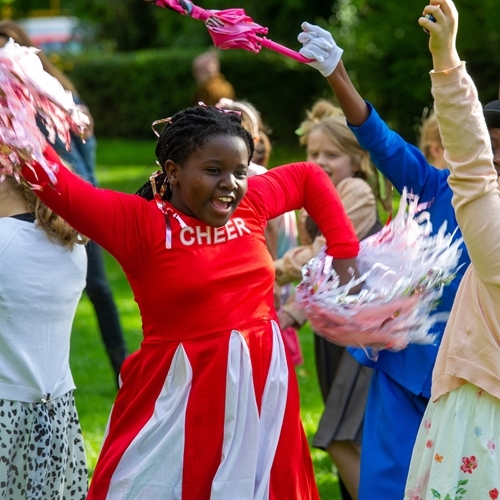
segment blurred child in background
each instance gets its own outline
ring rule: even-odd
[[[216,105],[221,98],[225,98],[234,99],[235,95],[235,90],[231,83],[227,81],[223,74],[220,71],[220,62],[218,53],[215,49],[211,49],[197,56],[192,62],[193,74],[197,83],[197,88],[193,97],[194,105],[202,102],[207,105]]]
[[[362,431],[366,401],[372,370],[358,364],[346,350],[315,334],[314,339],[317,374],[325,408],[312,445],[328,452],[338,470],[343,499],[357,498],[358,489]],[[299,128],[300,143],[307,147],[307,161],[315,162],[325,171],[338,192],[345,210],[355,229],[357,237],[361,240],[383,228],[377,213],[377,199],[370,184],[377,185],[377,177],[367,152],[363,150],[346,124],[342,110],[325,100],[317,101]],[[299,230],[301,245],[287,252],[282,259],[275,261],[277,283],[282,284],[301,279],[301,267],[318,253],[326,241],[306,211],[302,210],[299,216]],[[281,327],[300,327],[307,321],[301,309],[291,299],[279,314]]]
[[[439,130],[437,118],[432,110],[423,120],[420,128],[419,147],[424,154],[428,163],[440,169],[447,169],[448,167],[444,158],[444,147],[443,147]]]

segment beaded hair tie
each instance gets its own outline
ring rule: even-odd
[[[150,175],[150,181],[153,193],[154,199],[158,208],[159,208],[164,215],[166,225],[165,246],[168,250],[172,248],[172,230],[170,216],[174,217],[179,223],[181,227],[186,227],[186,225],[178,213],[166,206],[162,198],[169,186],[169,182],[166,175],[163,171],[159,170]],[[156,181],[160,175],[164,175],[164,179],[160,188],[160,191],[157,190]]]

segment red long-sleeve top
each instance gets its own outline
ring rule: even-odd
[[[276,168],[263,175],[250,178],[248,192],[226,225],[220,228],[209,227],[200,221],[183,214],[178,214],[187,227],[182,227],[177,218],[170,215],[172,231],[172,249],[165,246],[166,223],[164,215],[153,201],[149,202],[139,196],[96,188],[61,166],[57,174],[56,189],[46,187],[38,196],[76,229],[106,249],[118,260],[127,276],[142,315],[145,341],[181,340],[239,327],[243,323],[276,318],[273,303],[274,267],[265,245],[264,231],[267,221],[283,213],[304,207],[318,225],[327,242],[327,253],[336,258],[354,258],[358,252],[358,242],[352,225],[345,213],[340,199],[332,183],[320,167],[311,163],[296,163]],[[28,181],[46,181],[46,175],[41,167],[33,172],[25,168],[23,174]],[[57,155],[49,145],[44,155],[49,160],[60,165]],[[177,213],[175,208],[166,203],[173,213]]]

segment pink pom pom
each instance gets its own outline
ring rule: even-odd
[[[453,242],[453,234],[446,234],[446,224],[434,235],[430,235],[432,227],[427,212],[423,212],[417,196],[407,194],[405,189],[402,194],[399,211],[395,218],[379,232],[361,242],[357,262],[361,277],[344,286],[339,286],[338,277],[332,267],[332,259],[323,251],[303,268],[303,279],[296,290],[296,300],[302,304],[314,330],[328,340],[338,345],[370,348],[375,351],[383,349],[399,350],[404,348],[410,343],[433,343],[434,337],[427,332],[434,322],[443,320],[442,315],[430,315],[444,288],[453,278],[459,261],[461,238]],[[349,295],[349,289],[360,283],[364,284],[358,294]]]
[[[43,153],[47,141],[35,122],[37,117],[43,122],[48,132],[51,143],[58,136],[69,149],[70,131],[81,135],[89,124],[89,119],[74,102],[71,93],[65,90],[58,80],[44,71],[40,60],[36,54],[38,49],[31,47],[22,47],[11,40],[0,51],[0,183],[8,175],[19,179],[21,168],[33,166],[37,162],[46,171],[52,184],[56,182],[54,166],[45,160]]]

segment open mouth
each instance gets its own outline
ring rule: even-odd
[[[226,212],[230,210],[233,204],[234,200],[232,197],[219,197],[211,200],[212,203],[217,210],[220,211]]]

